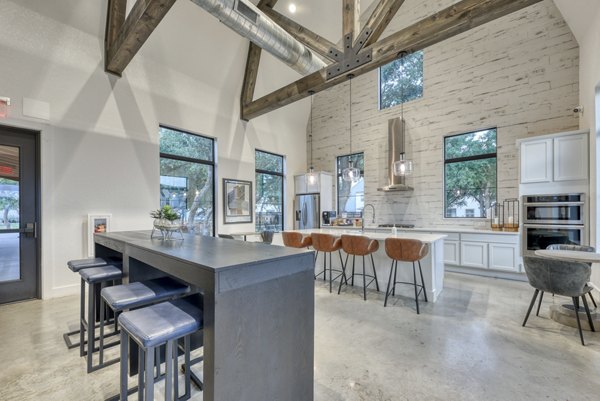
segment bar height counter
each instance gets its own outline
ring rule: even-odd
[[[301,399],[307,401],[314,400],[314,279],[313,252],[264,244],[184,234],[184,240],[168,240],[150,239],[150,230],[95,234],[96,256],[123,255],[124,282],[138,281],[168,274],[198,288],[203,295],[204,335],[203,400],[208,401],[227,401],[238,400],[253,401]]]

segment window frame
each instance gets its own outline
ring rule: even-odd
[[[164,124],[159,124],[159,178],[160,176],[160,159],[167,159],[185,162],[194,163],[211,166],[212,170],[212,189],[213,193],[212,200],[212,208],[213,212],[212,225],[212,237],[216,236],[216,217],[217,213],[216,204],[216,163],[215,161],[217,157],[216,138]],[[212,141],[212,160],[199,159],[191,157],[182,156],[168,153],[160,152],[160,131],[161,127],[167,129],[185,134],[196,136]]]
[[[343,212],[340,206],[340,202],[339,189],[340,191],[339,182],[342,178],[342,172],[339,168],[339,159],[344,157],[348,157],[348,158],[361,155],[363,159],[363,169],[360,170],[360,174],[364,182],[364,151],[359,152],[355,152],[353,153],[336,156],[335,163],[336,163],[335,167],[336,175],[336,206],[338,215],[341,215]],[[358,213],[357,211],[353,213]]]
[[[447,165],[452,164],[477,160],[482,160],[492,158],[496,158],[496,202],[498,198],[498,126],[483,128],[471,131],[458,133],[447,135],[443,137],[443,186],[442,190],[443,202],[443,206],[442,215],[443,219],[488,219],[490,216],[473,217],[447,216],[446,213],[447,208],[446,201],[446,195],[447,191],[446,182],[446,171]],[[447,139],[476,133],[484,131],[489,131],[493,129],[496,133],[496,148],[494,153],[490,153],[478,155],[455,158],[449,160],[447,159],[446,144]]]
[[[273,152],[267,151],[261,149],[255,148],[255,188],[254,195],[255,199],[254,206],[255,210],[253,211],[255,215],[255,231],[259,233],[257,224],[258,222],[258,216],[256,216],[256,208],[257,204],[256,199],[256,192],[258,189],[258,184],[256,181],[256,174],[274,175],[282,178],[281,195],[281,231],[285,231],[285,187],[286,159],[286,155],[278,154]],[[263,153],[282,158],[282,172],[273,171],[261,169],[256,168],[256,155],[257,151]]]
[[[425,87],[424,82],[425,74],[424,76],[425,66],[424,68],[425,60],[425,50],[417,50],[423,53],[423,60],[421,72],[422,81],[421,90],[421,96],[405,101],[398,103],[398,104],[385,107],[382,107],[382,80],[381,82],[382,74],[382,68],[396,61],[401,59],[403,57],[399,57],[382,66],[378,67],[378,111],[382,111],[394,108],[413,101],[416,101],[423,98],[425,95]],[[407,56],[415,53],[417,52],[413,52],[408,54]]]

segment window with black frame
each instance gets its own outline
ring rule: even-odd
[[[364,153],[356,153],[354,154],[341,156],[337,157],[337,206],[338,214],[346,213],[347,217],[359,217],[364,207]],[[360,177],[357,182],[348,181],[344,181],[342,175],[343,170],[348,167],[350,159],[354,162],[354,166],[360,170]]]
[[[255,155],[256,183],[256,200],[255,204],[256,224],[256,232],[271,231],[282,231],[284,223],[284,156],[275,154],[268,152],[256,150]]]
[[[487,211],[496,200],[497,196],[497,129],[490,129],[450,136],[444,138],[444,153],[445,165],[444,172],[445,193],[444,218],[487,218]]]
[[[402,104],[423,97],[423,51],[418,51],[399,58],[379,68],[379,108],[381,110]]]
[[[214,173],[214,160],[215,146],[214,139],[168,127],[160,126],[159,130],[160,152],[160,206],[169,205],[181,216],[182,223],[191,230],[203,235],[214,235],[214,212],[215,208],[214,199],[215,186]]]

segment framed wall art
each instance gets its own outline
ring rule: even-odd
[[[224,224],[253,223],[253,211],[252,200],[253,196],[252,189],[252,181],[246,181],[223,178],[223,196]]]

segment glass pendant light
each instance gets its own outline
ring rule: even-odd
[[[399,155],[399,159],[393,163],[393,172],[395,176],[405,176],[413,174],[413,161],[405,159],[405,155],[404,148],[405,148],[406,124],[404,118],[404,88],[405,80],[402,80],[401,91],[401,110],[402,132],[402,151]],[[402,70],[402,74],[405,75],[405,70],[404,65],[406,53],[404,53],[401,58]]]
[[[311,97],[310,120],[310,132],[309,136],[310,142],[310,166],[308,171],[305,175],[307,183],[313,186],[318,184],[318,174],[314,171],[313,162],[313,103],[313,99],[314,91],[310,91]]]
[[[355,183],[359,181],[361,176],[360,171],[357,167],[354,166],[354,161],[351,157],[348,162],[348,166],[342,172],[342,179],[345,181]],[[353,73],[348,75],[349,81],[349,123],[349,140],[350,154],[352,154],[352,78],[354,77]]]

